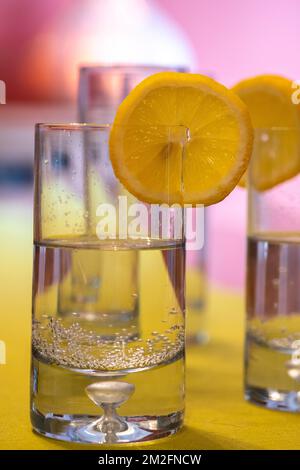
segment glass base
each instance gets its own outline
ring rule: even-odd
[[[289,392],[271,389],[261,388],[246,385],[245,390],[245,399],[252,403],[269,409],[276,410],[291,412],[300,412],[300,391],[289,391]]]
[[[111,432],[104,433],[99,431],[98,424],[100,418],[95,416],[57,415],[51,414],[45,416],[34,409],[31,414],[31,419],[34,430],[41,435],[51,438],[65,441],[86,444],[113,444],[128,443],[153,440],[169,436],[177,432],[183,426],[183,417],[184,413],[181,411],[169,415],[156,417],[150,416],[126,417],[122,417],[127,426],[126,430],[117,433]]]

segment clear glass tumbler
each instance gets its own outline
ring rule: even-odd
[[[249,171],[248,217],[247,294],[247,313],[245,359],[245,396],[248,401],[270,408],[291,411],[300,411],[300,296],[299,292],[300,274],[300,193],[299,189],[300,175],[296,173],[300,167],[300,135],[298,129],[285,128],[256,130],[254,149]]]
[[[126,65],[98,65],[82,66],[79,72],[78,105],[79,120],[82,122],[113,122],[116,111],[119,105],[134,87],[144,79],[153,74],[164,71],[168,71],[187,72],[186,68],[177,66],[172,67],[151,65]]]
[[[31,413],[32,427],[38,432],[49,437],[70,441],[90,443],[109,443],[142,441],[164,437],[177,431],[182,426],[184,410],[184,379],[185,255],[183,229],[183,209],[178,205],[148,204],[133,197],[115,176],[109,153],[110,126],[75,124],[65,125],[41,124],[36,126],[33,305],[32,348]],[[185,128],[163,128],[156,130],[178,148],[180,171],[185,142]],[[171,194],[171,186],[182,190],[182,176],[179,170],[176,183],[169,167],[168,146],[164,148],[166,158],[161,183],[165,195]],[[132,129],[132,136],[136,135],[137,129]]]

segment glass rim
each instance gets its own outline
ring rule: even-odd
[[[72,130],[95,129],[101,130],[111,129],[114,125],[118,127],[137,128],[146,128],[142,125],[140,126],[136,125],[132,126],[113,124],[113,122],[105,123],[83,122],[39,122],[34,125],[38,129],[61,130]],[[258,127],[253,129],[255,134],[278,132],[289,132],[294,131],[300,132],[300,127],[282,126],[275,126],[271,127]],[[147,127],[152,128],[156,128],[169,129],[183,128],[188,129],[188,127],[184,125],[180,124],[154,124]]]
[[[188,131],[188,127],[181,124],[173,125],[169,125],[159,124],[146,126],[140,125],[141,126],[135,125],[130,126],[126,125],[121,125],[110,123],[82,123],[78,122],[62,123],[48,122],[50,123],[36,123],[34,127],[38,130],[64,131],[97,130],[111,130],[113,126],[121,128],[138,129],[140,128],[145,129],[149,128],[156,129],[183,129]]]

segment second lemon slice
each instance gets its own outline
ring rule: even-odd
[[[144,80],[127,96],[118,109],[110,137],[110,157],[116,175],[128,191],[143,201],[152,203],[213,204],[223,199],[234,188],[247,167],[252,147],[252,130],[250,118],[246,107],[234,93],[208,77],[196,74],[186,74],[171,72],[163,72],[152,76]],[[187,138],[185,145],[184,159],[182,161],[183,134],[187,129]],[[184,189],[180,183],[182,174]]]
[[[270,189],[296,175],[300,170],[300,116],[299,107],[292,103],[292,81],[284,77],[276,75],[262,75],[243,80],[232,89],[246,104],[250,112],[252,123],[257,132],[253,157],[254,161],[251,173],[253,183],[259,191]],[[245,174],[239,184],[245,187],[246,176]]]

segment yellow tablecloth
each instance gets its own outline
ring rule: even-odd
[[[244,304],[242,296],[213,288],[210,294],[208,311],[211,340],[207,346],[189,348],[187,352],[187,393],[185,426],[182,431],[173,437],[146,444],[133,444],[129,446],[138,449],[300,449],[300,415],[265,410],[246,403],[243,398],[242,386],[243,338],[243,318]],[[0,365],[0,449],[82,449],[94,447],[64,443],[40,437],[32,432],[29,419],[29,373],[30,351],[30,323],[32,251],[31,244],[31,222],[28,210],[12,210],[8,207],[4,210],[0,208],[0,222],[1,226],[0,241],[1,290],[0,339],[6,343],[7,355],[6,365]],[[114,448],[129,448],[124,446],[115,446]]]

